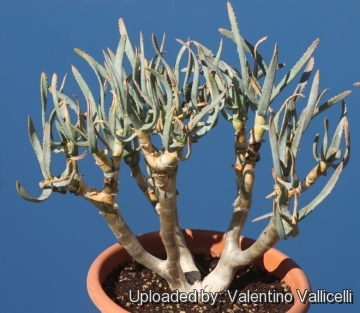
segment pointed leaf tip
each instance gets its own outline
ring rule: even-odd
[[[21,185],[17,180],[16,183],[16,188],[20,196],[25,200],[32,202],[38,203],[44,201],[49,198],[52,192],[52,187],[48,186],[43,189],[40,197],[36,198],[30,195]]]

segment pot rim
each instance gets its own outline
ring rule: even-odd
[[[87,279],[87,287],[90,298],[98,309],[102,312],[129,312],[119,306],[108,297],[102,287],[103,282],[112,269],[116,267],[121,261],[132,259],[120,243],[116,243],[105,250],[94,260],[88,272]],[[253,262],[256,265],[270,273],[275,275],[290,286],[294,297],[294,306],[286,313],[307,312],[310,306],[309,301],[302,303],[298,297],[295,289],[311,291],[310,283],[304,271],[291,259],[287,255],[274,248],[270,248],[264,255]],[[204,230],[195,230],[187,229],[183,231],[186,242],[190,249],[196,246],[195,250],[199,248],[197,242],[201,242],[201,251],[204,253],[209,253],[213,256],[219,256],[222,250],[224,238],[226,233],[218,231]],[[164,251],[162,243],[160,239],[160,233],[156,231],[137,236],[140,243],[145,244],[145,249],[151,253],[162,252]],[[245,237],[241,237],[240,242],[241,248],[245,249],[252,245],[255,240]],[[146,247],[146,242],[151,242],[151,247]]]

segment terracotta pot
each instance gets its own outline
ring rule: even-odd
[[[90,297],[98,309],[103,313],[123,313],[128,311],[120,307],[111,300],[105,293],[101,285],[109,273],[120,263],[131,258],[123,247],[119,244],[115,244],[99,255],[90,267],[87,278],[87,286]],[[257,259],[254,263],[260,267],[275,275],[282,281],[289,285],[293,291],[294,295],[294,306],[286,313],[302,313],[307,312],[310,306],[310,302],[301,303],[294,290],[298,289],[303,292],[305,289],[310,291],[310,284],[305,274],[298,265],[284,254],[272,247],[262,258]],[[187,245],[192,252],[199,253],[210,253],[214,256],[219,256],[222,251],[224,243],[224,234],[220,232],[201,230],[185,230],[184,233]],[[147,251],[153,254],[165,252],[158,232],[154,232],[138,236],[139,241],[142,243]],[[255,241],[246,237],[242,237],[240,241],[243,249],[248,247]]]

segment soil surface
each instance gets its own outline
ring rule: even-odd
[[[254,266],[248,266],[238,270],[231,285],[229,287],[226,292],[219,294],[203,294],[203,300],[209,300],[201,303],[194,299],[195,293],[187,299],[191,301],[185,302],[185,294],[177,293],[170,290],[166,281],[158,275],[134,261],[121,264],[110,273],[103,284],[103,287],[108,296],[116,303],[130,312],[137,313],[157,312],[170,313],[186,313],[191,312],[206,313],[210,313],[214,312],[219,313],[255,312],[262,313],[283,313],[289,310],[292,306],[294,302],[285,302],[291,298],[290,291],[290,287],[285,284],[280,282],[275,276],[271,276],[267,273]],[[210,272],[216,265],[219,259],[201,255],[194,255],[195,261],[203,276]],[[198,294],[197,300],[202,296]],[[214,301],[212,297],[218,297]],[[209,299],[205,299],[207,295]]]

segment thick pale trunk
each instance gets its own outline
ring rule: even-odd
[[[176,238],[179,246],[180,254],[180,264],[183,271],[187,280],[190,284],[193,284],[201,280],[201,276],[200,272],[196,266],[192,255],[188,248],[187,248],[184,236],[179,223],[177,208],[176,211],[176,222],[175,220],[176,228]]]
[[[245,250],[236,249],[230,252],[225,255],[223,254],[216,267],[209,275],[205,277],[201,284],[201,289],[210,292],[221,292],[226,290],[231,283],[235,274],[236,270],[242,266],[246,266],[252,263],[257,258],[262,256],[267,251],[276,244],[279,238],[271,220],[266,228],[252,246]]]

